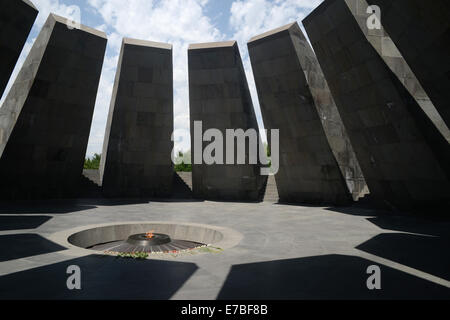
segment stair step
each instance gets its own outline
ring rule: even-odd
[[[279,200],[278,190],[277,187],[276,183],[275,178],[274,176],[268,176],[268,178],[265,193],[263,201],[266,202],[278,202]]]

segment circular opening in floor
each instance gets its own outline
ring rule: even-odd
[[[195,249],[206,251],[211,250],[214,252],[223,249],[213,245],[221,243],[224,238],[224,234],[215,228],[211,228],[208,226],[189,224],[153,223],[141,223],[139,224],[121,224],[101,226],[88,229],[74,233],[68,237],[68,242],[73,245],[82,248],[106,253],[126,256],[131,255],[141,255],[175,253],[188,252]]]

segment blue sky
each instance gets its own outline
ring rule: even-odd
[[[49,13],[54,13],[79,21],[83,24],[106,32],[108,36],[108,46],[99,87],[87,153],[88,156],[101,152],[114,79],[121,42],[123,37],[171,43],[173,47],[174,63],[174,104],[175,146],[177,150],[186,150],[190,149],[189,134],[189,111],[187,61],[187,48],[190,43],[231,40],[238,41],[259,125],[263,129],[263,124],[249,59],[247,52],[246,43],[251,37],[286,24],[297,21],[301,27],[301,20],[323,0],[31,0],[39,10],[39,14],[15,69],[7,90],[13,82]]]

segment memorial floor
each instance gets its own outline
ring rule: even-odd
[[[371,210],[353,207],[349,208],[314,207],[270,203],[239,203],[183,201],[174,202],[123,200],[74,200],[70,201],[43,201],[18,204],[0,203],[0,299],[270,299],[450,299],[450,257],[448,253],[450,242],[450,220],[380,215]],[[131,222],[139,222],[163,221],[177,223],[197,223],[231,229],[242,236],[237,244],[220,252],[157,256],[142,260],[121,258],[67,247],[55,240],[61,232],[78,227],[88,227],[92,225]],[[68,290],[66,283],[68,277],[67,268],[72,265],[79,266],[81,271],[81,290]],[[367,286],[368,268],[371,264],[381,267],[381,290],[369,290]]]

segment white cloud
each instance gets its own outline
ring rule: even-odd
[[[91,156],[95,153],[101,153],[102,151],[104,136],[111,98],[118,60],[118,54],[113,56],[106,56],[104,61],[102,73],[100,80],[97,97],[91,129],[88,148],[87,151],[87,155]]]
[[[189,137],[189,100],[187,66],[187,46],[192,43],[226,40],[224,36],[205,14],[205,6],[208,0],[164,0],[160,1],[148,0],[88,0],[89,4],[98,11],[107,26],[115,31],[109,35],[109,47],[115,55],[119,55],[121,37],[129,37],[147,40],[173,43],[174,63],[174,98],[175,130],[183,136],[182,142],[176,142],[176,148],[186,150],[190,148]],[[261,128],[263,127],[255,86],[247,53],[246,42],[253,36],[296,20],[300,20],[313,8],[323,0],[277,0],[273,1],[259,0],[233,1],[230,14],[230,26],[234,31],[232,38],[238,40],[250,88],[254,102],[256,114]],[[99,145],[103,138],[104,125],[106,121],[108,105],[105,110],[105,101],[109,101],[111,93],[114,75],[103,75],[96,110],[89,148],[89,154],[99,149]]]
[[[122,37],[126,37],[171,43],[173,47],[174,61],[174,100],[175,128],[179,132],[183,132],[183,141],[176,143],[176,148],[186,150],[190,148],[189,137],[189,102],[187,52],[188,44],[194,43],[227,40],[224,34],[219,30],[204,12],[209,0],[85,0],[91,6],[83,9],[82,14],[87,12],[100,15],[103,20],[94,27],[108,33],[108,47],[99,88],[87,154],[101,153],[105,129]],[[256,115],[262,128],[263,124],[246,45],[251,37],[293,21],[298,21],[301,27],[301,20],[323,0],[239,0],[233,2],[229,14],[229,26],[232,31],[230,38],[238,41],[255,107]],[[33,30],[38,32],[51,12],[67,17],[75,18],[73,7],[65,4],[60,0],[32,0],[40,11]],[[27,42],[17,64],[7,90],[9,89],[22,65],[34,41],[31,37]],[[81,22],[85,23],[82,15]]]
[[[324,0],[277,0],[273,1],[263,0],[240,0],[233,2],[231,7],[230,26],[235,30],[234,37],[242,43],[246,43],[251,37],[272,29],[282,26],[291,22],[298,21],[299,25],[302,26],[301,21],[311,10],[319,5]]]
[[[67,5],[62,3],[58,0],[32,0],[33,3],[39,11],[39,13],[35,23],[36,23],[37,27],[42,27],[47,19],[49,14],[52,13],[77,21],[81,21],[81,8],[77,6],[73,5]]]
[[[263,128],[263,123],[253,75],[247,49],[247,42],[253,37],[270,30],[280,27],[289,23],[297,21],[300,27],[302,27],[301,20],[305,17],[324,0],[276,0],[272,1],[266,0],[239,0],[233,2],[231,8],[231,13],[229,21],[232,30],[234,31],[233,38],[238,41],[254,105],[256,114],[260,127]],[[263,139],[266,139],[263,133]]]
[[[205,0],[164,0],[160,1],[144,0],[88,0],[89,4],[101,15],[105,23],[112,32],[108,36],[108,52],[116,57],[119,55],[122,37],[128,37],[146,40],[171,43],[173,47],[174,75],[174,98],[175,128],[180,132],[184,132],[183,142],[176,142],[176,148],[184,150],[190,149],[189,137],[187,135],[189,131],[189,105],[187,65],[187,48],[190,43],[216,41],[223,39],[223,35],[212,23],[204,12]],[[112,90],[116,65],[112,66],[105,65],[102,76],[95,112],[88,151],[89,155],[95,152],[100,152]]]

